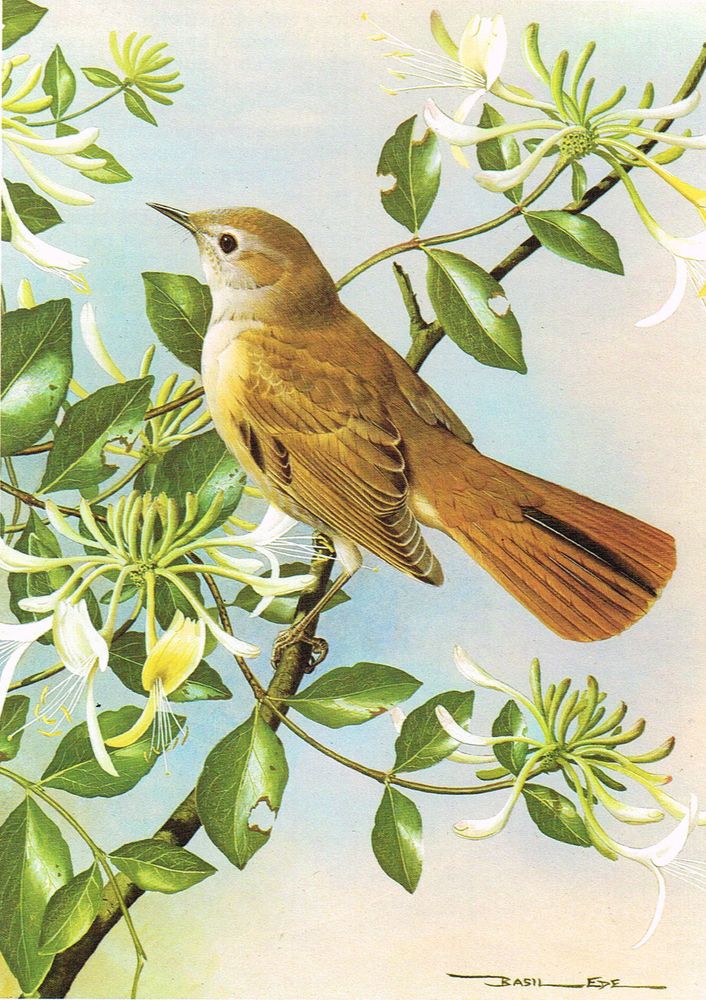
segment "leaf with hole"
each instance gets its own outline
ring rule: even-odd
[[[383,871],[392,879],[397,882],[409,893],[414,893],[421,876],[423,861],[422,822],[421,816],[415,803],[389,784],[385,789],[382,800],[377,811],[371,837],[373,851]]]
[[[182,847],[170,844],[160,839],[153,838],[127,843],[109,855],[111,863],[140,888],[146,891],[153,891],[165,893],[176,893],[192,887],[215,873],[216,869],[207,862]]]
[[[289,705],[312,721],[334,728],[363,723],[385,712],[393,706],[411,697],[421,685],[420,681],[400,669],[382,664],[362,662],[349,667],[341,667],[331,670],[319,677],[309,686],[286,700]]]
[[[48,301],[29,309],[19,309],[5,313],[3,320],[3,348],[0,358],[0,402],[2,410],[1,454],[11,455],[35,443],[50,430],[65,399],[73,369],[71,346],[72,326],[70,300],[63,299]]]
[[[73,405],[57,430],[40,488],[45,493],[71,489],[86,490],[96,486],[115,472],[118,467],[105,462],[104,449],[108,443],[117,440],[127,443],[131,442],[140,430],[149,402],[150,393],[154,380],[153,375],[116,384],[106,385]]]
[[[260,717],[256,708],[251,717],[217,744],[207,757],[197,785],[197,808],[207,834],[211,840],[237,868],[243,869],[252,857],[269,839],[272,830],[255,819],[255,811],[263,804],[269,810],[272,821],[279,810],[288,777],[288,769],[283,746],[278,736]]]
[[[428,257],[427,286],[429,295],[438,319],[448,336],[465,352],[483,364],[494,367],[513,370],[523,374],[527,371],[522,351],[520,328],[501,286],[489,273],[460,254],[450,251],[425,248]]]
[[[431,209],[439,188],[441,168],[441,156],[437,136],[430,130],[426,130],[420,140],[413,138],[416,115],[399,125],[393,136],[387,140],[382,149],[377,169],[378,176],[392,176],[395,180],[393,186],[381,192],[382,205],[390,216],[414,234],[418,231]]]
[[[459,725],[466,727],[472,715],[474,696],[474,692],[448,691],[435,696],[411,712],[405,719],[395,745],[396,756],[393,771],[398,772],[413,771],[427,768],[445,760],[460,744],[443,730],[436,715],[436,707],[441,706],[447,709]]]

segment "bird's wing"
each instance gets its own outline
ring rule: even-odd
[[[408,486],[400,435],[375,387],[334,359],[312,356],[306,347],[279,340],[273,332],[257,330],[241,334],[227,368],[228,391],[220,394],[222,401],[232,400],[232,426],[267,480],[309,515],[335,532],[358,543],[402,571],[431,582],[441,583],[441,570],[408,505]]]

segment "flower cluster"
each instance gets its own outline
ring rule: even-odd
[[[571,67],[567,50],[561,52],[551,67],[546,66],[539,47],[539,25],[531,24],[524,30],[523,55],[530,71],[548,91],[549,100],[538,99],[528,91],[503,82],[500,77],[508,45],[502,17],[473,17],[456,45],[437,12],[432,12],[431,29],[441,55],[410,47],[384,32],[372,37],[399,46],[386,54],[396,65],[391,71],[398,78],[415,81],[412,85],[395,90],[462,88],[469,93],[450,116],[431,99],[426,102],[423,116],[430,128],[449,143],[459,162],[469,165],[461,149],[525,132],[527,155],[515,166],[506,169],[482,170],[474,176],[478,184],[493,192],[508,192],[528,178],[547,156],[558,155],[560,164],[574,164],[590,154],[602,158],[619,174],[647,230],[674,259],[676,270],[675,289],[661,309],[637,325],[652,326],[671,316],[683,299],[689,276],[700,298],[706,297],[706,229],[689,238],[672,237],[653,219],[625,170],[641,166],[651,170],[696,208],[702,220],[706,219],[706,193],[672,174],[664,167],[689,149],[706,149],[706,135],[674,135],[644,127],[644,122],[687,117],[699,103],[698,91],[675,103],[655,108],[653,87],[649,84],[638,107],[618,108],[627,90],[621,85],[612,96],[592,105],[595,77],[582,82],[596,43],[588,43]],[[481,97],[486,94],[534,112],[533,118],[486,127],[466,123]],[[662,144],[667,148],[651,157],[630,141],[630,137]]]
[[[113,739],[110,745],[123,746],[138,739],[156,716],[164,739],[158,738],[158,748],[165,749],[172,740],[172,728],[164,721],[169,713],[167,696],[188,678],[202,658],[206,632],[235,656],[257,657],[258,647],[224,630],[214,620],[186,580],[189,575],[210,574],[248,585],[263,598],[254,613],[260,613],[275,596],[303,591],[314,583],[311,574],[282,577],[276,553],[305,547],[286,538],[296,521],[270,508],[260,525],[250,532],[208,537],[222,513],[223,495],[218,493],[206,510],[200,509],[198,496],[187,492],[182,510],[173,498],[132,492],[108,507],[100,523],[87,501],[80,501],[80,532],[50,499],[46,501],[46,514],[55,532],[84,549],[84,554],[48,558],[21,552],[0,541],[0,568],[12,573],[32,574],[71,569],[66,581],[51,594],[20,599],[21,610],[40,619],[20,624],[0,624],[0,712],[19,661],[35,640],[51,631],[62,663],[71,675],[47,696],[45,692],[34,718],[52,726],[55,713],[70,713],[85,687],[89,733],[95,756],[107,772],[114,773],[98,727],[92,687],[97,671],[106,669],[119,611],[124,599],[132,602],[131,621],[144,609],[146,657],[142,678],[149,699],[144,713],[131,731]],[[156,588],[167,583],[190,614],[176,613],[167,631],[158,637],[156,606]],[[89,590],[102,578],[112,583],[105,623],[98,630],[90,620],[86,600]],[[237,559],[224,550],[238,548],[251,554]],[[202,562],[196,552],[204,552],[212,561]]]
[[[165,94],[176,92],[183,88],[183,84],[177,81],[180,74],[177,70],[166,73],[158,72],[173,62],[173,58],[165,55],[164,51],[169,43],[156,43],[148,48],[144,48],[152,36],[138,36],[136,31],[128,35],[121,47],[116,32],[112,31],[109,37],[109,44],[113,58],[117,66],[124,75],[124,85],[135,86],[145,95],[156,102],[165,105],[172,105],[173,101]]]
[[[624,730],[622,724],[628,709],[624,702],[608,714],[604,703],[606,695],[591,676],[584,691],[572,690],[569,678],[543,689],[539,663],[535,660],[530,669],[531,698],[488,673],[457,646],[454,660],[462,675],[475,686],[503,693],[512,699],[516,707],[523,706],[534,723],[535,735],[529,736],[525,723],[513,734],[490,736],[477,735],[461,727],[442,705],[435,710],[441,727],[455,740],[464,746],[492,748],[512,746],[516,773],[509,797],[497,814],[482,820],[468,819],[455,823],[454,830],[461,837],[477,840],[497,834],[504,828],[529,781],[544,773],[559,773],[576,797],[585,834],[596,849],[610,860],[627,859],[643,865],[654,875],[658,886],[657,904],[650,925],[635,947],[641,946],[651,937],[661,918],[665,900],[665,872],[695,883],[700,879],[698,864],[677,859],[695,825],[706,825],[706,813],[699,813],[693,795],[686,806],[668,794],[663,786],[671,781],[671,776],[654,772],[642,766],[665,759],[674,748],[673,738],[650,751],[631,753],[625,748],[643,734],[645,723],[642,719]],[[649,848],[635,848],[617,841],[605,828],[599,818],[599,808],[623,824],[649,824],[661,822],[667,815],[679,821],[670,833]],[[641,806],[623,802],[613,792],[626,792],[625,780],[632,782],[654,799],[654,806]],[[488,763],[489,758],[457,751],[453,759],[472,764]],[[511,770],[497,767],[492,776],[511,776]],[[506,754],[496,753],[497,760],[507,760]]]

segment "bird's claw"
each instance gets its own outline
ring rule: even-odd
[[[310,673],[325,660],[328,653],[329,645],[325,639],[317,636],[309,637],[301,633],[297,628],[293,627],[280,632],[276,638],[272,648],[271,661],[272,667],[276,670],[280,665],[285,650],[290,646],[302,642],[311,648],[310,660],[308,665],[305,669],[305,673]]]

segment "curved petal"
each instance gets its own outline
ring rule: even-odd
[[[666,900],[666,883],[663,873],[657,868],[653,866],[648,866],[653,873],[657,881],[658,891],[654,914],[648,928],[638,942],[633,945],[633,949],[637,949],[643,946],[652,937],[660,922],[663,914]]]
[[[110,376],[117,382],[124,383],[127,379],[114,361],[107,349],[97,326],[94,307],[91,303],[85,303],[81,310],[79,322],[82,338],[87,349],[97,364]]]
[[[213,620],[201,603],[179,578],[176,574],[170,574],[164,571],[163,576],[171,581],[184,596],[215,639],[230,652],[237,656],[248,657],[254,657],[260,655],[260,648],[239,639],[235,636],[228,633],[218,625]]]
[[[85,600],[81,600],[77,605],[65,600],[59,603],[55,612],[53,621],[54,643],[64,665],[74,674],[86,676],[95,665],[103,671],[107,668],[109,653],[105,638],[98,632],[91,622]]]
[[[546,153],[559,143],[570,128],[566,128],[559,131],[542,142],[517,166],[508,170],[494,171],[482,171],[475,175],[475,179],[479,185],[488,190],[502,192],[509,190],[525,180],[539,164]]]
[[[676,275],[674,287],[665,303],[653,314],[634,324],[640,328],[652,327],[661,323],[672,316],[681,304],[686,291],[688,280],[688,269],[686,263],[682,258],[674,257]]]
[[[446,708],[440,705],[434,710],[440,725],[451,738],[464,745],[477,746],[486,746],[491,745],[494,741],[492,737],[485,737],[473,734],[460,726]]]
[[[596,124],[608,121],[639,118],[640,119],[674,119],[688,115],[697,107],[700,101],[700,95],[699,91],[694,91],[689,97],[669,105],[659,107],[645,108],[620,109],[609,112],[597,119]]]
[[[262,596],[279,596],[298,592],[309,588],[316,582],[316,577],[312,574],[303,574],[293,576],[276,578],[252,576],[243,580]]]
[[[0,715],[1,715],[10,685],[19,661],[32,643],[51,629],[53,620],[53,615],[35,622],[21,623],[0,623],[0,658],[6,659],[0,675]]]
[[[83,152],[87,147],[93,144],[98,137],[100,131],[93,126],[80,131],[74,134],[55,138],[37,138],[23,134],[12,135],[12,141],[36,152],[54,156]]]
[[[186,618],[181,611],[177,611],[167,631],[163,633],[146,658],[142,672],[142,683],[145,690],[151,691],[157,679],[161,680],[165,696],[169,695],[193,673],[203,657],[205,644],[205,625],[203,621]]]
[[[55,181],[48,177],[35,166],[30,159],[23,154],[17,147],[16,143],[6,139],[7,145],[28,176],[41,190],[52,198],[63,203],[78,206],[87,206],[93,204],[95,200],[92,196],[76,189],[70,188]]]
[[[517,776],[510,795],[506,802],[497,814],[484,820],[466,820],[456,823],[453,828],[455,833],[467,839],[482,839],[499,833],[506,825],[511,813],[521,794],[534,762],[528,761]]]
[[[94,755],[102,769],[113,776],[118,777],[118,774],[106,749],[100,728],[94,694],[94,686],[95,678],[98,667],[96,666],[89,673],[86,685],[86,717],[89,739]]]
[[[157,702],[157,697],[153,689],[141,714],[133,725],[133,726],[120,735],[105,740],[105,745],[120,748],[129,746],[136,742],[146,732],[153,720],[156,712]]]

